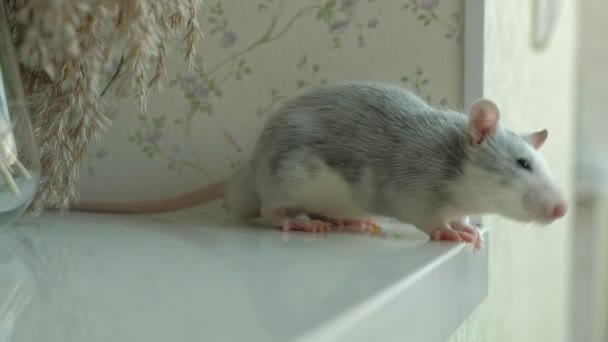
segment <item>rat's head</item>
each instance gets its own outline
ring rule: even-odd
[[[469,113],[469,128],[470,142],[469,155],[471,164],[478,172],[478,184],[484,188],[483,194],[487,195],[486,209],[519,221],[532,221],[547,224],[563,216],[566,211],[566,204],[554,180],[548,165],[537,151],[544,143],[548,136],[547,130],[543,130],[521,135],[500,127],[499,122],[500,114],[498,108],[492,101],[482,99],[474,102]]]

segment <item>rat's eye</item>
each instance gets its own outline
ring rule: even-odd
[[[532,172],[532,169],[528,160],[527,160],[523,158],[519,158],[521,159],[517,159],[517,162],[520,167],[530,172]]]

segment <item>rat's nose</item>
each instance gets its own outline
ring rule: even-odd
[[[564,216],[566,212],[566,205],[564,204],[557,204],[553,209],[551,213],[551,215],[555,220]]]

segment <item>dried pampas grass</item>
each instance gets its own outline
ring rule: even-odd
[[[193,66],[196,54],[195,43],[202,35],[197,20],[197,12],[203,0],[7,0],[9,20],[16,45],[24,85],[35,131],[40,146],[42,171],[40,190],[32,205],[33,212],[38,213],[47,208],[67,209],[78,197],[79,166],[86,152],[87,145],[100,137],[110,122],[102,112],[102,95],[109,91],[120,96],[132,94],[145,112],[149,89],[161,89],[166,78],[165,67],[169,40],[176,34],[181,34],[182,40],[181,47],[189,67]],[[115,67],[110,83],[101,81],[108,66]],[[111,63],[119,57],[118,66]]]

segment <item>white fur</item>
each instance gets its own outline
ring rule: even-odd
[[[471,164],[466,164],[464,168],[464,176],[450,188],[450,192],[453,196],[455,205],[449,206],[443,210],[442,216],[449,220],[457,219],[464,216],[475,215],[486,213],[493,213],[496,208],[500,206],[499,199],[508,196],[516,202],[521,202],[518,195],[508,191],[503,194],[499,194],[502,188],[498,186],[499,182],[498,176],[477,167]]]
[[[329,168],[326,164],[319,162],[320,170],[314,173],[314,177],[308,172],[302,168],[297,168],[292,171],[295,178],[305,180],[296,187],[291,188],[288,194],[289,202],[295,206],[306,210],[306,211],[334,218],[347,218],[352,219],[365,218],[369,215],[356,203],[361,203],[356,199],[356,195],[350,185],[345,181],[341,175]]]
[[[554,220],[551,216],[554,207],[559,204],[565,205],[565,201],[558,187],[547,163],[544,158],[542,158],[538,152],[531,147],[528,147],[529,157],[534,172],[525,174],[525,176],[520,178],[522,184],[516,184],[517,189],[527,189],[529,193],[533,193],[531,202],[528,207],[522,202],[523,211],[527,211],[528,216],[523,219],[531,220],[543,223],[548,223]]]
[[[487,213],[500,214],[521,222],[535,221],[541,223],[548,223],[552,221],[551,213],[554,207],[559,204],[563,204],[564,200],[554,180],[548,165],[538,152],[528,145],[524,145],[525,150],[521,152],[521,156],[529,160],[533,171],[518,170],[518,176],[511,180],[512,184],[507,185],[501,184],[499,175],[481,169],[471,164],[465,165],[464,176],[450,190],[457,204],[446,208],[443,213],[445,217],[451,219],[466,215],[473,215]],[[529,202],[524,201],[524,194],[529,194]]]

